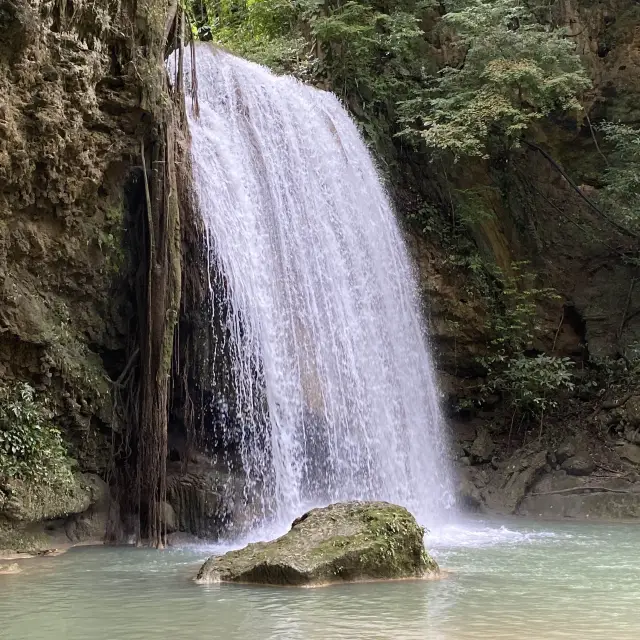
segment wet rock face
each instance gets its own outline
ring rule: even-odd
[[[548,518],[567,518],[587,520],[626,520],[640,518],[640,446],[623,440],[614,447],[606,446],[604,442],[591,440],[593,436],[576,433],[552,450],[537,451],[535,445],[515,452],[503,462],[494,456],[490,464],[464,465],[459,469],[458,502],[461,508],[467,511],[490,512]]]
[[[558,518],[568,518],[597,520],[634,519],[640,517],[640,482],[635,481],[634,475],[623,475],[606,477],[570,475],[562,469],[544,476],[533,488],[529,495],[524,498],[518,509],[518,514],[533,517]]]
[[[279,539],[270,542],[251,544],[241,550],[229,552],[223,556],[210,558],[202,567],[196,579],[200,583],[228,582],[304,586],[317,586],[335,583],[382,579],[419,578],[439,572],[437,565],[424,549],[423,540],[424,531],[405,508],[382,502],[347,502],[312,510],[294,522],[290,531]]]
[[[83,471],[102,471],[106,466],[111,405],[107,376],[116,378],[125,358],[126,308],[121,276],[125,261],[122,240],[127,205],[125,191],[136,143],[135,130],[141,116],[137,83],[133,73],[116,64],[114,58],[125,57],[117,36],[116,12],[126,21],[126,1],[119,10],[99,2],[74,6],[72,20],[57,15],[57,3],[36,3],[25,0],[0,0],[0,237],[0,385],[24,380],[49,397],[54,415]],[[102,23],[96,19],[95,10],[101,13]]]
[[[533,453],[514,454],[502,467],[494,473],[482,491],[486,508],[490,511],[509,514],[516,513],[521,503],[538,480],[544,475],[548,468],[548,452],[544,450]]]
[[[233,525],[235,537],[240,534],[245,524],[251,520],[253,513],[251,503],[247,504],[243,498],[245,491],[244,477],[240,474],[235,475],[202,454],[192,454],[185,469],[180,461],[169,462],[167,482],[167,502],[163,508],[168,513],[165,523],[169,532],[179,532],[189,534],[206,540],[217,540]]]
[[[587,519],[592,520],[624,520],[640,518],[640,484],[635,492],[627,493],[623,491],[617,493],[604,490],[582,491],[569,494],[554,494],[543,496],[531,496],[523,502],[519,514],[531,517]]]
[[[558,464],[562,464],[568,459],[573,457],[576,453],[576,447],[574,443],[570,441],[566,441],[566,442],[559,446],[555,452],[556,460]]]
[[[469,450],[469,455],[472,462],[486,462],[490,461],[495,450],[495,445],[491,438],[487,429],[485,428],[480,428],[474,441]]]
[[[619,447],[617,452],[621,459],[636,465],[640,466],[640,446],[630,443],[626,443]]]

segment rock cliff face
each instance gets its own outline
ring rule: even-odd
[[[543,284],[555,288],[560,297],[539,310],[546,338],[539,347],[561,355],[576,356],[589,354],[598,358],[615,356],[640,339],[640,290],[634,284],[634,268],[620,259],[623,254],[634,247],[635,240],[621,234],[585,204],[556,169],[536,150],[524,149],[516,159],[515,180],[504,187],[502,197],[488,199],[484,204],[494,217],[476,224],[469,232],[481,256],[508,273],[511,263],[527,259]],[[585,2],[562,0],[552,4],[553,18],[565,26],[578,45],[578,51],[592,77],[593,87],[586,100],[588,120],[547,122],[535,132],[537,142],[548,148],[586,194],[594,195],[602,184],[601,175],[607,166],[595,147],[589,121],[612,120],[634,125],[640,124],[640,69],[639,38],[640,10],[635,2],[608,0]],[[474,360],[487,340],[483,302],[468,286],[469,271],[456,265],[432,233],[412,242],[430,312],[430,329],[440,356],[440,368],[449,375],[472,373]],[[496,184],[496,168],[482,164],[469,170],[463,186]],[[400,205],[413,213],[410,203]]]
[[[0,386],[9,388],[18,381],[29,383],[51,411],[51,421],[61,430],[71,456],[83,471],[106,477],[111,455],[113,429],[120,426],[114,419],[114,383],[126,368],[135,335],[135,282],[143,265],[133,230],[140,228],[139,203],[144,196],[140,156],[141,139],[151,145],[158,125],[154,106],[160,96],[166,19],[173,5],[164,1],[84,3],[67,0],[0,0],[0,227]],[[9,495],[12,491],[0,470],[0,494]],[[10,518],[0,503],[0,529]],[[77,504],[54,517],[82,512]],[[160,68],[152,66],[159,58]]]
[[[142,190],[139,141],[150,136],[153,120],[146,52],[160,37],[171,2],[110,3],[63,0],[0,0],[0,371],[0,387],[26,380],[46,398],[80,471],[106,477],[113,431],[113,384],[127,367],[135,308],[134,281],[138,275],[130,238]],[[523,150],[517,159],[519,178],[505,187],[501,196],[486,202],[494,215],[467,232],[480,255],[506,270],[513,261],[529,260],[541,281],[557,290],[561,299],[547,301],[538,309],[543,330],[539,349],[576,358],[614,356],[640,339],[640,286],[636,286],[634,269],[619,258],[632,244],[587,207],[550,163],[535,150]],[[469,283],[469,268],[454,257],[433,230],[409,235],[418,268],[444,393],[451,405],[478,386],[478,359],[488,343],[486,301]],[[637,125],[640,120],[640,7],[630,0],[558,0],[550,9],[574,38],[595,82],[588,101],[590,120],[605,118]],[[563,477],[571,475],[553,460],[554,451],[525,453],[514,461],[506,439],[491,432],[496,444],[490,459],[472,452],[474,442],[495,416],[489,414],[455,425],[459,455],[473,482],[464,495],[473,503],[487,506],[511,483],[502,503],[532,513],[543,508],[525,495],[570,490]],[[587,120],[550,122],[536,132],[536,140],[548,147],[586,193],[600,188],[603,161],[595,149]],[[626,404],[600,412],[591,421],[591,447],[602,431],[610,435],[614,459],[597,459],[630,482],[640,459]],[[446,200],[446,193],[435,194],[427,162],[418,165],[414,157],[403,166],[414,179],[398,188],[399,211],[412,216],[419,205],[414,199],[417,183],[435,199]],[[191,521],[189,487],[200,489],[201,477],[183,480],[178,473],[172,480],[179,520]],[[495,167],[481,165],[469,170],[466,182],[490,184]],[[6,520],[7,485],[0,486],[0,529]],[[571,402],[566,404],[567,423],[582,415]],[[79,505],[62,514],[68,521]],[[506,471],[511,463],[519,472]]]
[[[576,363],[578,387],[587,376],[584,366],[623,355],[640,340],[640,296],[636,267],[623,258],[639,249],[637,239],[621,233],[586,203],[551,162],[534,148],[524,148],[514,156],[508,171],[487,162],[464,167],[448,177],[455,188],[494,187],[481,204],[489,214],[463,231],[476,255],[471,259],[442,240],[439,231],[448,221],[431,216],[431,227],[423,233],[418,210],[424,198],[451,219],[446,184],[419,158],[404,160],[406,183],[398,187],[399,210],[411,221],[418,219],[417,231],[410,234],[410,245],[417,263],[445,406],[449,407],[455,454],[461,465],[461,496],[465,504],[492,510],[549,516],[638,517],[637,461],[632,462],[634,439],[617,405],[638,389],[601,389],[599,398],[582,391],[562,400],[555,420],[550,421],[556,447],[566,438],[579,438],[582,452],[594,459],[585,475],[578,477],[555,462],[554,451],[537,444],[538,428],[529,430],[517,423],[509,428],[511,415],[504,415],[498,397],[491,397],[481,411],[456,409],[464,402],[472,406],[484,379],[477,358],[485,353],[491,337],[488,327],[491,311],[481,289],[474,285],[475,260],[496,266],[508,275],[513,264],[525,260],[540,286],[553,288],[558,295],[539,301],[537,312],[538,335],[533,350],[572,359]],[[628,0],[559,1],[551,4],[549,18],[565,26],[594,82],[585,102],[588,117],[578,121],[565,118],[544,121],[533,133],[532,140],[547,150],[587,196],[597,198],[607,164],[595,144],[591,123],[607,120],[640,125],[640,65],[639,42],[640,8]],[[488,427],[495,445],[493,455],[485,461],[473,455],[473,446]],[[445,59],[447,43],[442,43],[436,54]]]
[[[3,0],[0,6],[0,90],[3,96],[0,112],[0,381],[25,380],[53,398],[57,421],[64,426],[74,454],[85,469],[104,471],[110,421],[110,392],[106,375],[115,375],[124,355],[127,313],[122,282],[126,257],[122,243],[127,213],[126,182],[132,163],[132,137],[142,118],[136,84],[119,69],[115,16],[102,9],[68,5],[64,14],[66,3]]]

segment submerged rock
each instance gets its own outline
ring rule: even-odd
[[[295,521],[288,533],[274,541],[251,544],[242,549],[209,559],[200,570],[196,579],[200,583],[230,582],[281,585],[316,586],[333,583],[406,578],[419,578],[439,572],[438,566],[425,550],[423,542],[424,531],[405,508],[384,502],[347,502],[311,510]]]
[[[21,573],[21,569],[17,563],[10,564],[0,564],[0,575],[9,575]]]

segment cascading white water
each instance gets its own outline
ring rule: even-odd
[[[261,523],[288,523],[308,507],[346,499],[382,499],[406,505],[424,524],[431,525],[450,504],[452,493],[447,461],[446,440],[410,262],[388,198],[358,129],[334,95],[308,87],[289,77],[277,77],[265,68],[201,44],[196,51],[200,118],[190,117],[195,185],[208,239],[213,295],[220,295],[218,284],[223,283],[223,325],[232,372],[231,415],[224,435],[236,443],[247,480],[247,499],[257,495],[262,506]]]

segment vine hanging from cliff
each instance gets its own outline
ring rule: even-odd
[[[142,90],[142,104],[148,124],[141,131],[138,154],[139,176],[136,182],[141,191],[131,223],[132,247],[137,272],[135,278],[136,303],[135,336],[130,345],[130,356],[123,382],[118,379],[114,384],[119,435],[112,454],[115,472],[113,482],[120,512],[109,536],[116,541],[133,535],[138,544],[145,538],[152,546],[161,547],[166,543],[166,526],[164,514],[167,486],[168,427],[173,382],[181,376],[174,353],[183,286],[182,233],[183,226],[191,227],[195,209],[191,185],[191,170],[183,75],[186,37],[191,32],[184,9],[176,3],[168,6],[157,0],[148,0],[137,6],[137,14],[146,24],[139,35],[141,46],[134,51],[133,62]],[[166,56],[175,51],[175,78],[171,81],[165,64]],[[125,531],[119,530],[121,520]]]

